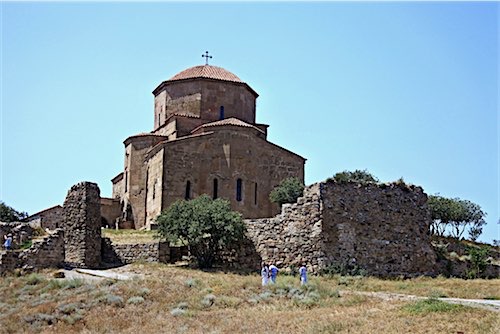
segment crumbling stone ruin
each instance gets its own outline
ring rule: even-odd
[[[436,256],[431,246],[429,233],[430,214],[426,204],[427,197],[422,188],[400,184],[378,185],[374,184],[362,185],[355,183],[340,183],[329,181],[311,185],[305,189],[304,196],[298,199],[296,203],[283,205],[281,213],[273,218],[247,220],[248,238],[253,241],[257,252],[264,262],[273,262],[282,267],[299,267],[304,261],[314,273],[332,266],[356,267],[371,275],[382,276],[403,276],[433,275],[435,271]],[[245,259],[238,259],[246,265]]]
[[[96,268],[100,266],[101,258],[101,224],[100,201],[100,191],[97,184],[89,182],[81,182],[71,187],[64,202],[63,209],[64,220],[63,224],[65,243],[65,262],[70,265],[77,267]]]

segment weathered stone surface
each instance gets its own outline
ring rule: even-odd
[[[379,276],[400,276],[431,275],[435,273],[436,256],[431,246],[429,235],[430,214],[426,204],[427,197],[420,187],[393,184],[383,185],[360,185],[353,183],[340,184],[331,181],[311,185],[304,190],[304,196],[298,199],[296,203],[283,205],[280,214],[273,218],[246,220],[248,237],[253,243],[254,248],[264,262],[273,263],[285,269],[298,266],[305,262],[311,272],[317,272],[329,266],[354,266],[364,270],[368,274]],[[243,266],[256,267],[258,263],[249,263],[248,258],[239,255],[233,260]],[[248,253],[248,249],[239,249],[243,254]]]
[[[60,267],[64,264],[65,256],[65,252],[64,233],[63,229],[56,229],[48,235],[41,239],[33,240],[32,246],[19,254],[19,258],[22,267],[26,266],[30,268],[34,268],[38,269],[45,268],[53,268]]]
[[[187,79],[163,82],[155,91],[154,128],[152,132],[131,136],[124,141],[125,147],[124,171],[113,179],[113,198],[119,198],[122,210],[121,220],[136,229],[151,228],[157,215],[177,200],[196,197],[202,194],[229,200],[232,209],[241,213],[246,218],[271,217],[279,212],[279,207],[269,201],[269,192],[283,180],[289,177],[295,177],[303,181],[305,158],[267,141],[267,125],[255,123],[257,94],[245,83],[228,81],[219,77],[191,77]],[[127,225],[119,222],[120,227]]]
[[[168,243],[164,242],[146,243],[124,244],[113,244],[109,238],[102,238],[102,258],[104,263],[111,264],[126,264],[139,261],[148,262],[160,262],[165,263],[169,262],[169,248]]]
[[[17,268],[32,269],[38,269],[63,266],[64,260],[64,235],[62,229],[57,229],[41,239],[34,240],[32,246],[28,249],[21,251],[0,251],[0,275],[10,272]]]
[[[397,184],[377,185],[373,184],[363,185],[352,183],[342,184],[331,181],[321,184],[321,196],[324,208],[323,213],[323,231],[324,251],[327,256],[325,264],[344,263],[351,263],[364,269],[370,274],[379,276],[418,275],[428,275],[433,274],[435,269],[436,257],[430,241],[429,228],[431,221],[430,212],[427,206],[427,196],[420,187]]]
[[[100,191],[97,184],[89,182],[82,182],[75,185],[69,190],[63,206],[64,218],[65,258],[65,262],[69,265],[77,267],[83,267],[94,268],[99,267],[101,258],[101,225],[100,202]]]
[[[64,220],[63,209],[60,205],[57,205],[39,212],[32,215],[26,219],[30,224],[31,226],[35,226],[40,227],[45,229],[54,230],[61,227]]]

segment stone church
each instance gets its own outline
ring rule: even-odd
[[[279,206],[269,201],[269,193],[285,178],[294,177],[304,180],[304,158],[267,140],[268,125],[256,123],[256,101],[258,94],[236,75],[222,68],[206,64],[189,68],[163,82],[154,89],[154,129],[150,132],[133,135],[125,140],[124,170],[112,179],[113,189],[112,199],[101,199],[103,223],[113,226],[117,223],[119,228],[154,228],[154,218],[175,201],[181,199],[190,199],[205,193],[214,198],[223,198],[230,201],[232,209],[241,212],[244,218],[272,217],[279,212]]]

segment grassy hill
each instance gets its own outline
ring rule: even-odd
[[[262,333],[433,333],[495,333],[500,326],[499,312],[444,303],[433,298],[437,296],[488,299],[500,299],[500,280],[469,280],[438,278],[420,278],[408,280],[383,280],[374,278],[342,276],[324,277],[311,277],[309,286],[301,288],[297,277],[280,275],[276,286],[261,288],[259,274],[246,275],[217,271],[210,272],[159,264],[134,264],[119,269],[140,274],[144,278],[125,281],[106,280],[91,282],[75,279],[54,279],[51,271],[19,277],[9,276],[0,279],[0,333],[34,332],[41,333]],[[407,301],[394,298],[383,299],[364,295],[363,291],[383,291],[418,295],[431,298],[419,301]]]

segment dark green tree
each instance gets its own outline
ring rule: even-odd
[[[342,183],[353,182],[363,184],[373,183],[377,183],[380,181],[365,169],[365,170],[346,171],[340,172],[335,174],[333,178],[336,182]]]
[[[19,221],[29,216],[26,212],[19,212],[4,203],[4,202],[0,201],[0,221],[3,222],[10,222]]]
[[[277,203],[280,205],[287,203],[292,203],[296,202],[297,198],[303,195],[304,185],[298,178],[293,177],[287,178],[282,181],[279,185],[272,190],[269,196],[271,202]]]
[[[431,211],[431,217],[433,221],[431,225],[431,233],[440,236],[444,236],[445,232],[449,231],[451,237],[458,239],[462,238],[463,234],[468,227],[469,238],[474,241],[480,236],[483,227],[486,223],[484,219],[486,213],[482,211],[480,206],[470,201],[457,198],[447,198],[435,195],[430,195],[428,201],[428,205]]]
[[[203,195],[188,201],[182,200],[176,201],[166,210],[161,213],[156,219],[158,226],[158,232],[159,236],[168,240],[173,243],[180,242],[188,246],[191,254],[195,258],[200,268],[210,268],[220,256],[223,251],[227,249],[229,245],[233,244],[239,241],[244,237],[245,227],[240,213],[231,211],[229,201],[221,199],[212,200],[208,195]]]

